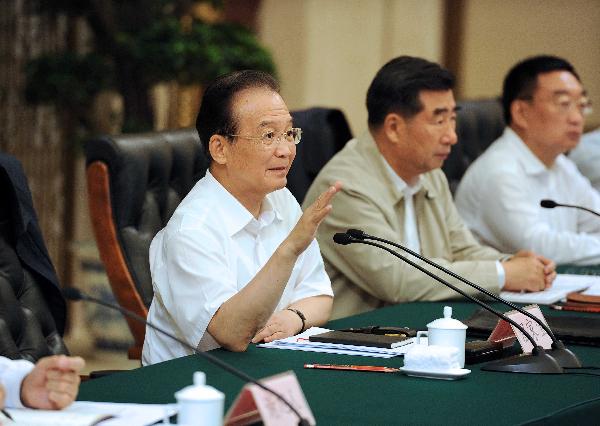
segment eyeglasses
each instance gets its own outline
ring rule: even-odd
[[[591,100],[585,96],[575,99],[567,94],[557,94],[552,97],[551,102],[558,110],[562,114],[569,114],[575,108],[584,116],[590,115],[593,111],[592,104]],[[527,97],[523,97],[522,99],[527,100],[533,100],[532,95]]]
[[[283,141],[288,143],[297,145],[301,141],[302,132],[301,128],[292,128],[278,135],[276,135],[274,131],[270,131],[265,133],[261,136],[257,137],[235,134],[230,134],[227,136],[233,137],[237,137],[251,140],[260,141],[264,147],[270,147],[274,145],[277,145]]]
[[[564,94],[559,95],[555,95],[552,100],[553,104],[558,108],[561,113],[566,114],[570,113],[575,107],[580,111],[582,115],[586,116],[592,113],[592,102],[586,97],[582,97],[574,100],[571,96]]]

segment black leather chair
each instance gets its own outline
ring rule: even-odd
[[[26,359],[34,362],[44,356],[69,353],[61,336],[65,329],[66,305],[59,288],[59,284],[40,231],[26,177],[18,159],[0,152],[0,355],[13,359]]]
[[[461,108],[457,115],[457,129],[458,143],[454,146],[450,155],[444,164],[443,169],[448,179],[451,191],[454,192],[466,170],[472,162],[488,148],[491,143],[501,135],[505,126],[501,103],[496,99],[483,99],[479,100],[470,100],[457,102]]]
[[[296,157],[288,175],[288,181],[287,186],[299,203],[303,201],[307,191],[318,173],[331,157],[337,153],[352,137],[351,131],[343,112],[337,109],[315,107],[291,112],[295,126],[303,129],[302,140],[298,146]]]
[[[195,128],[161,132],[116,136],[104,136],[88,141],[85,146],[89,203],[91,218],[98,247],[113,293],[119,305],[146,318],[153,294],[148,255],[150,243],[157,232],[165,226],[179,203],[199,179],[205,174],[208,165]],[[321,108],[317,108],[292,113],[296,124],[304,129],[303,141],[298,146],[296,159],[288,176],[289,188],[298,200],[302,200],[313,179],[325,163],[351,136],[346,120],[340,111]],[[134,339],[134,346],[129,349],[129,358],[140,359],[145,333],[144,325],[126,318]]]
[[[120,305],[146,318],[153,294],[148,255],[150,243],[157,232],[164,227],[180,202],[199,179],[204,176],[208,163],[194,128],[172,131],[130,135],[98,137],[85,143],[89,204],[92,223],[101,257],[114,295]],[[129,358],[140,359],[145,333],[145,325],[125,317],[134,338],[134,345],[129,351]]]

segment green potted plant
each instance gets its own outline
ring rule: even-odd
[[[81,113],[90,109],[95,96],[104,90],[114,88],[123,98],[125,114],[124,131],[151,130],[155,121],[151,100],[152,87],[161,82],[174,82],[183,87],[193,85],[196,94],[191,96],[196,100],[200,97],[198,87],[217,76],[234,70],[252,68],[275,73],[275,67],[270,54],[258,41],[255,35],[241,26],[224,22],[208,22],[192,16],[192,8],[197,2],[181,0],[155,0],[149,1],[133,0],[126,2],[111,0],[96,2],[88,0],[60,0],[55,8],[85,17],[93,35],[93,52],[79,56],[71,52],[44,55],[30,62],[27,72],[27,98],[33,102],[50,102],[73,113],[85,126],[89,122]],[[189,104],[180,98],[176,104]],[[213,5],[221,2],[209,1]]]

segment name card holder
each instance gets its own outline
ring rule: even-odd
[[[495,342],[502,342],[505,347],[512,345],[516,336],[524,353],[528,354],[532,352],[533,346],[528,338],[511,324],[501,319],[492,332],[488,340]],[[539,324],[529,317],[515,310],[504,313],[507,316],[525,329],[533,338],[536,343],[545,349],[551,349],[552,345],[552,339]],[[522,308],[544,322],[547,326],[547,322],[538,305],[529,305]]]
[[[230,426],[239,426],[252,424],[261,421],[266,426],[274,426],[286,424],[297,424],[299,420],[295,413],[279,399],[269,392],[252,383],[248,383],[242,389],[225,417],[224,424]],[[268,377],[260,380],[261,384],[265,385],[282,396],[313,426],[316,422],[295,374],[292,370],[283,373]]]

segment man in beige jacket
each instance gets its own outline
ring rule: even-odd
[[[378,72],[367,93],[367,102],[369,130],[359,137],[350,141],[320,172],[303,202],[307,207],[328,187],[340,179],[345,185],[334,201],[335,208],[320,226],[317,236],[334,291],[333,319],[354,314],[390,304],[413,301],[434,301],[460,297],[454,292],[405,263],[377,248],[359,244],[341,246],[332,242],[332,236],[349,228],[358,228],[368,233],[401,243],[493,292],[502,290],[537,291],[549,286],[556,275],[554,262],[530,252],[520,252],[512,256],[478,244],[456,211],[446,178],[440,168],[456,141],[455,125],[457,109],[452,90],[454,79],[451,73],[438,65],[422,59],[404,56],[392,60]],[[474,290],[452,279],[452,282],[471,294],[476,294]]]

